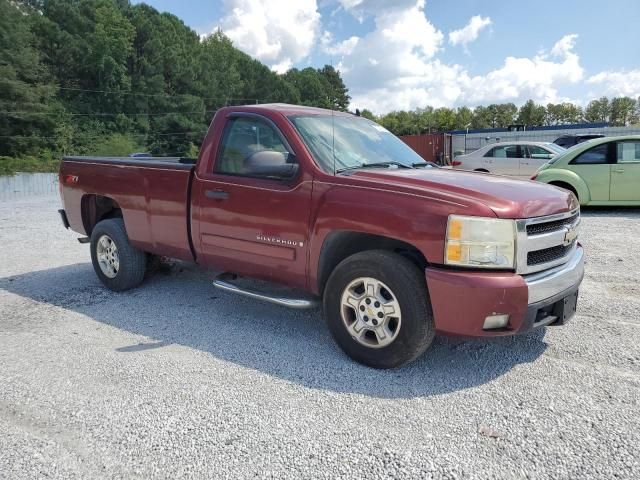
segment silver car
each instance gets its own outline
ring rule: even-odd
[[[557,155],[567,150],[553,143],[543,142],[533,142],[519,141],[517,142],[504,142],[489,144],[469,154],[456,156],[452,164],[453,168],[460,169],[486,172],[517,177],[530,178],[544,164]]]

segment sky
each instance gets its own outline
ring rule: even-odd
[[[274,71],[283,72],[290,68],[320,67],[329,63],[339,69],[350,92],[352,108],[366,108],[379,115],[394,110],[435,106],[459,107],[511,102],[520,105],[530,98],[541,103],[568,101],[583,105],[600,95],[640,97],[640,0],[453,0],[145,0],[156,9],[173,13],[203,36],[221,28],[233,41],[235,46],[271,67]]]

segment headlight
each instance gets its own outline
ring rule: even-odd
[[[505,269],[514,268],[515,256],[516,222],[511,220],[454,215],[449,215],[445,248],[445,264],[463,266],[489,268],[501,268]]]

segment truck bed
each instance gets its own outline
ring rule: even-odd
[[[86,219],[91,216],[93,202],[103,196],[112,199],[116,202],[124,217],[128,235],[133,245],[145,251],[186,260],[194,260],[190,242],[190,206],[189,191],[196,160],[176,157],[144,157],[140,158],[122,157],[65,156],[62,162],[60,172],[60,184],[68,219],[72,229],[90,235],[91,222]]]

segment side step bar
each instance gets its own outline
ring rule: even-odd
[[[290,298],[280,296],[272,295],[265,293],[242,288],[227,281],[236,278],[233,274],[224,273],[217,276],[212,285],[217,288],[225,291],[242,295],[252,298],[283,306],[296,309],[307,309],[314,308],[319,305],[319,301],[312,299]]]

